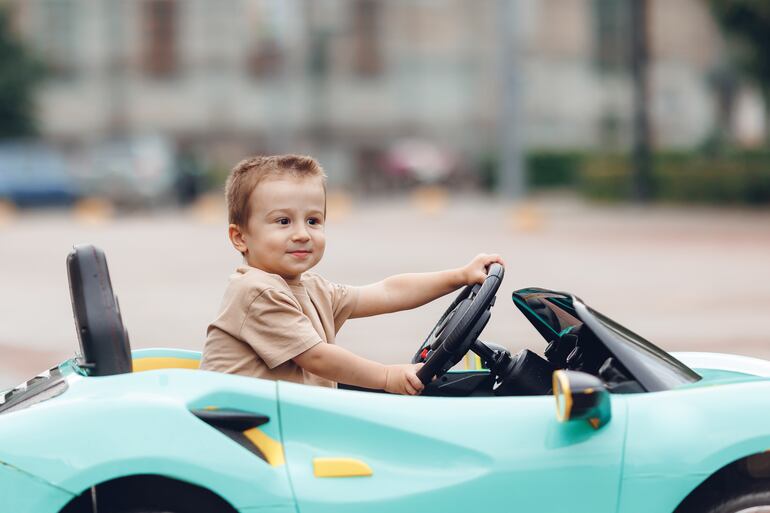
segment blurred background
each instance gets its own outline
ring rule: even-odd
[[[760,0],[222,0],[2,0],[0,12],[0,388],[10,386],[77,350],[64,262],[71,245],[88,241],[105,249],[133,347],[172,346],[200,350],[229,275],[240,259],[227,241],[222,185],[230,167],[248,155],[290,152],[314,155],[329,174],[329,246],[318,271],[336,281],[362,285],[395,273],[461,266],[479,252],[500,252],[507,261],[507,277],[485,339],[513,348],[543,349],[537,335],[507,300],[512,290],[531,285],[568,290],[668,350],[711,350],[770,357],[770,265],[770,3]],[[407,361],[448,302],[446,298],[418,310],[348,323],[337,341],[361,354],[387,362]]]

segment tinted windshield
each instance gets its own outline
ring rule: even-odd
[[[665,351],[602,314],[576,301],[576,309],[580,316],[602,340],[615,355],[644,387],[649,391],[673,389],[684,384],[695,382],[701,379],[698,374]],[[581,315],[584,311],[590,315]]]
[[[699,380],[700,376],[663,350],[604,315],[588,307],[570,294],[541,289],[532,288],[516,291],[513,296],[514,302],[537,329],[549,344],[544,355],[557,366],[579,370],[596,375],[601,374],[601,368],[611,359],[617,362],[615,366],[621,373],[636,381],[644,391],[666,390]],[[577,353],[571,352],[577,347]]]

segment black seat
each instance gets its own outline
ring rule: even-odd
[[[131,350],[127,332],[124,328],[117,299],[113,292],[105,255],[103,251],[92,245],[76,245],[66,259],[73,311],[82,355],[82,366],[93,376],[105,376],[132,372]]]

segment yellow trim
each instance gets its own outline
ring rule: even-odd
[[[364,462],[356,459],[348,458],[313,458],[313,468],[315,477],[323,478],[328,477],[367,477],[373,475],[372,469]]]
[[[196,359],[169,357],[141,357],[133,360],[133,368],[134,372],[140,372],[152,370],[171,368],[199,369],[200,365],[200,361]]]
[[[482,364],[481,358],[477,355],[470,352],[465,355],[464,360],[464,370],[480,370],[484,368]]]
[[[598,429],[600,426],[600,422],[599,418],[592,418],[588,419],[589,424],[595,429]]]
[[[268,463],[273,466],[281,466],[285,464],[285,460],[283,448],[281,443],[273,439],[258,428],[252,428],[243,432],[244,436],[260,450],[267,460]]]
[[[562,370],[558,370],[553,372],[552,381],[552,387],[556,402],[556,406],[557,418],[560,422],[564,422],[570,420],[572,406],[573,402],[571,390],[567,374]],[[559,406],[559,389],[561,389],[564,401],[564,415],[562,416]]]

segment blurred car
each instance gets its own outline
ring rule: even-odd
[[[403,139],[393,144],[385,154],[383,166],[385,173],[394,179],[425,185],[433,185],[446,182],[457,169],[457,158],[448,150],[428,141],[417,139]]]
[[[64,156],[52,148],[40,143],[2,143],[0,147],[0,200],[6,200],[23,207],[59,205],[68,205],[74,203],[82,193]]]
[[[464,288],[441,317],[412,359],[425,363],[418,373],[426,387],[422,396],[408,397],[366,391],[317,387],[198,370],[200,352],[168,349],[131,350],[103,253],[93,246],[77,246],[67,259],[68,273],[81,354],[0,395],[0,510],[16,513],[346,513],[499,511],[599,513],[766,513],[770,508],[770,361],[723,354],[695,353],[669,354],[596,311],[571,294],[533,288],[516,290],[512,301],[547,342],[544,358],[527,349],[515,354],[478,338],[488,321],[503,274],[502,267],[493,263],[483,284]],[[451,370],[470,351],[484,364],[473,370]]]
[[[175,196],[176,164],[176,153],[174,145],[164,137],[144,136],[124,139],[108,140],[96,143],[86,149],[76,169],[76,176],[85,195],[106,199],[119,206],[138,207],[150,207],[164,205]]]

